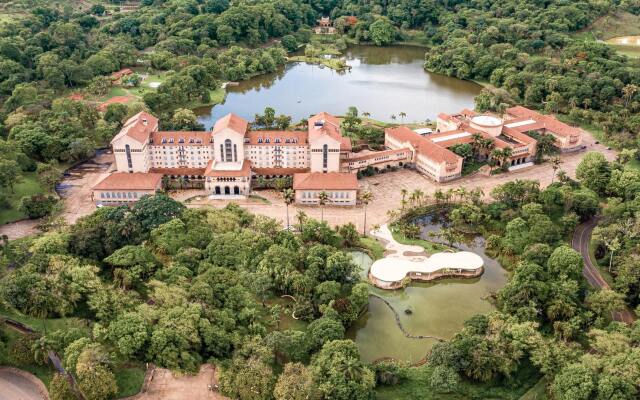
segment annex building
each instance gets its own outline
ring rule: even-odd
[[[385,150],[353,152],[350,138],[343,136],[338,118],[325,112],[309,117],[306,130],[252,130],[248,121],[231,113],[217,121],[211,131],[159,131],[159,120],[149,113],[141,112],[130,118],[111,142],[117,171],[94,187],[94,201],[99,205],[129,204],[145,193],[154,193],[161,185],[162,177],[198,183],[211,198],[241,198],[251,194],[252,182],[259,178],[292,177],[296,203],[318,205],[321,192],[327,193],[329,205],[356,205],[358,189],[357,172],[367,168],[410,167],[439,183],[461,177],[464,159],[452,151],[453,146],[468,143],[485,148],[484,158],[490,158],[490,149],[510,149],[509,156],[499,161],[514,170],[531,165],[536,153],[536,139],[531,135],[553,135],[555,144],[562,152],[581,149],[582,135],[579,129],[569,126],[552,117],[519,106],[507,109],[503,117],[464,110],[456,115],[439,114],[436,132],[423,134],[404,126],[385,129]]]
[[[410,161],[418,171],[438,182],[449,181],[461,177],[464,159],[451,150],[454,146],[467,143],[479,147],[484,159],[491,157],[491,150],[510,148],[507,159],[497,161],[498,166],[504,163],[511,170],[532,166],[537,149],[537,142],[533,135],[553,135],[554,145],[562,152],[578,151],[582,148],[582,131],[563,123],[552,116],[544,115],[521,106],[508,108],[502,117],[490,114],[480,114],[466,109],[457,114],[450,115],[442,113],[438,115],[436,132],[424,135],[419,134],[406,127],[388,128],[385,132],[385,146],[389,149],[396,150],[409,149],[411,154]]]

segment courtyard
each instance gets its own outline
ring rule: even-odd
[[[417,189],[421,190],[428,199],[433,199],[434,192],[439,189],[444,191],[455,188],[463,187],[468,190],[480,188],[488,199],[494,187],[516,179],[538,181],[543,188],[552,183],[553,170],[550,161],[524,169],[490,176],[478,173],[446,183],[437,183],[415,171],[405,169],[364,178],[360,180],[360,189],[370,189],[374,197],[367,207],[367,226],[382,225],[388,221],[388,211],[400,209],[402,197],[401,189],[405,189],[410,193]],[[298,211],[304,212],[307,216],[320,220],[321,216],[331,227],[352,222],[362,231],[364,220],[364,206],[351,207],[325,206],[323,211],[317,206],[304,206],[293,204],[289,206],[290,224],[295,223],[295,216]],[[234,200],[234,202],[254,213],[271,217],[286,223],[286,206],[280,193],[272,190],[254,191],[254,194],[263,199],[251,198],[244,200]],[[585,132],[584,140],[586,150],[562,155],[562,162],[560,169],[570,177],[575,178],[576,168],[586,153],[590,151],[600,152],[609,160],[615,159],[616,152],[596,143],[592,136]],[[206,206],[223,207],[230,201],[222,200],[212,200],[202,197],[198,201],[192,198],[204,192],[184,191],[173,195],[178,200],[192,199],[186,206],[191,207],[201,207]]]

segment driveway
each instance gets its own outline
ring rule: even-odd
[[[36,376],[28,372],[14,368],[4,367],[0,367],[0,400],[49,400],[48,394],[45,386]]]
[[[581,253],[583,260],[583,274],[591,286],[600,289],[610,289],[608,283],[604,280],[596,266],[594,265],[590,255],[589,245],[591,240],[591,235],[593,230],[597,224],[597,219],[593,218],[577,227],[574,233],[572,241],[572,247],[577,251]],[[617,321],[631,324],[635,319],[635,315],[629,309],[625,308],[624,310],[616,311],[612,313],[612,318]]]

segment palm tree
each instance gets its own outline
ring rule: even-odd
[[[552,182],[553,184],[557,171],[562,163],[563,162],[559,156],[557,156],[551,159],[552,170],[553,168]]]
[[[400,119],[401,117],[401,122],[404,123],[404,119],[407,115],[406,113],[402,111],[402,112],[399,113]]]
[[[324,207],[327,202],[329,198],[328,194],[324,191],[321,191],[318,195],[318,202],[321,208],[321,222],[324,222],[323,215],[323,213]]]
[[[179,188],[182,190],[184,186],[185,180],[186,179],[182,176],[181,176],[177,178],[179,179],[178,180]]]
[[[444,194],[441,189],[437,189],[434,193],[434,199],[435,199],[437,203],[441,203],[444,199]]]
[[[424,192],[423,191],[419,189],[416,189],[412,192],[411,197],[412,201],[415,201],[416,204],[420,205],[422,201],[424,196]]]
[[[360,195],[360,199],[364,206],[364,219],[363,232],[363,236],[366,236],[366,232],[367,212],[367,206],[373,199],[373,193],[369,190],[364,190]]]
[[[402,188],[400,192],[402,197],[402,201],[404,201],[405,200],[408,193],[408,190],[406,188]]]
[[[298,223],[301,227],[307,219],[307,215],[304,211],[300,210],[298,210],[295,217],[298,222]]]
[[[506,167],[506,163],[510,157],[511,157],[513,152],[512,148],[508,147],[505,147],[502,151],[502,163],[501,163],[504,169]]]
[[[395,121],[397,117],[396,116],[395,114],[392,114],[390,118],[391,118],[391,120]]]
[[[284,201],[286,206],[287,231],[288,230],[290,229],[289,210],[289,205],[293,203],[295,199],[295,193],[293,189],[289,188],[288,188],[282,191]]]
[[[479,133],[473,133],[471,137],[472,139],[471,145],[474,156],[475,157],[477,158],[480,150],[482,146],[483,136]]]
[[[365,112],[367,111],[361,113],[363,117],[367,118],[371,116],[371,113],[369,112]]]

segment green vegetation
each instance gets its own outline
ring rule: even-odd
[[[144,380],[145,372],[144,365],[142,364],[137,366],[123,366],[115,369],[114,373],[118,389],[116,396],[117,399],[134,395],[140,392]]]
[[[0,224],[4,224],[26,218],[26,214],[19,209],[23,197],[36,195],[44,193],[42,186],[38,181],[35,172],[27,172],[22,174],[20,178],[13,188],[13,192],[7,191],[6,199],[10,205],[5,208],[0,206]]]
[[[385,249],[380,243],[379,241],[374,238],[368,237],[361,237],[360,240],[360,246],[368,251],[372,259],[375,260],[383,258]]]
[[[586,28],[580,31],[577,35],[583,35],[587,37],[591,36],[597,39],[606,41],[613,38],[624,36],[629,36],[640,35],[640,15],[625,11],[614,11],[601,16]]]
[[[279,380],[293,381],[298,377],[280,373],[294,363],[304,363],[299,368],[316,383],[307,389],[329,398],[367,398],[374,388],[374,372],[360,361],[356,344],[344,338],[345,330],[358,318],[368,301],[368,284],[359,282],[356,264],[345,250],[361,246],[354,224],[347,224],[335,230],[302,214],[296,216],[295,233],[282,229],[277,220],[254,216],[232,204],[222,209],[188,209],[164,195],[141,198],[133,207],[104,207],[67,228],[51,231],[42,236],[13,242],[2,247],[0,289],[0,301],[18,311],[4,313],[37,327],[41,320],[48,325],[35,336],[4,345],[19,365],[46,364],[40,357],[44,350],[56,350],[88,398],[105,399],[138,391],[143,373],[139,366],[146,361],[181,372],[195,372],[205,360],[216,359],[222,369],[220,382],[223,394],[244,399],[254,395],[248,382],[258,382],[262,398],[269,399]],[[358,378],[346,378],[342,372],[347,366],[357,372]]]
[[[434,368],[427,364],[416,368],[407,368],[405,372],[406,376],[401,384],[393,386],[383,386],[376,389],[376,400],[411,400],[415,399],[436,400],[496,399],[511,400],[519,400],[529,386],[533,384],[538,378],[536,371],[533,367],[523,368],[512,378],[511,382],[496,380],[481,384],[465,381],[458,382],[449,392],[436,390],[429,384],[434,374]]]

